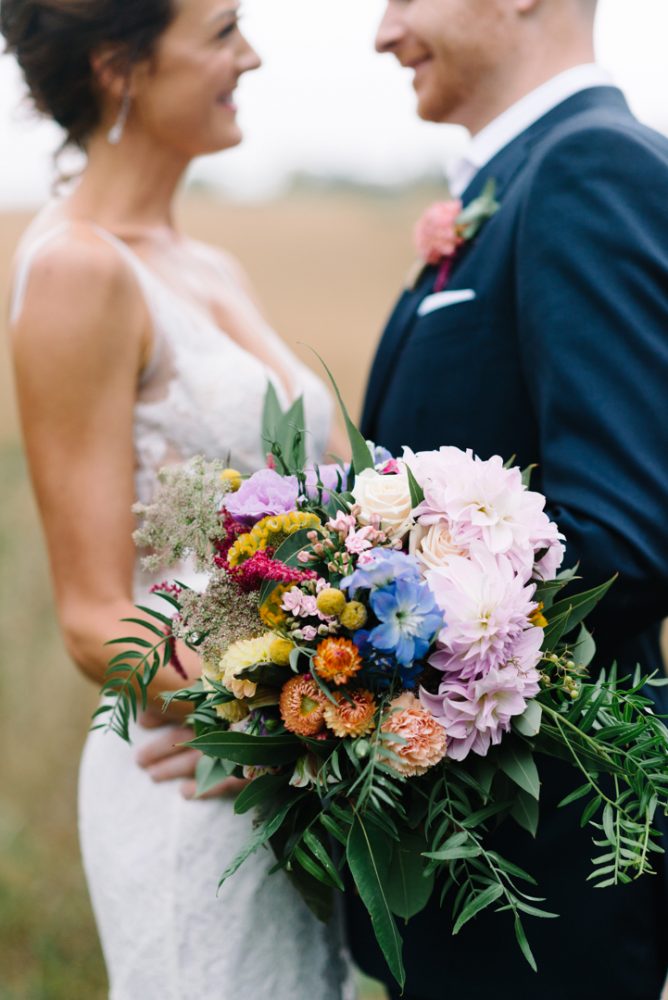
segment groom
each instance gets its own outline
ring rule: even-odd
[[[470,150],[452,178],[452,193],[469,205],[493,178],[500,209],[450,261],[429,266],[401,297],[385,331],[372,370],[363,416],[364,435],[398,454],[402,445],[428,450],[446,444],[472,448],[480,457],[516,455],[518,465],[538,464],[532,486],[547,495],[550,512],[568,539],[567,564],[579,563],[585,582],[592,586],[620,573],[595,621],[600,663],[660,669],[659,621],[668,611],[668,141],[638,123],[605,73],[594,64],[592,37],[596,0],[389,0],[376,45],[413,71],[419,114],[425,120],[463,124],[474,134]],[[435,903],[403,930],[409,1000],[657,1000],[668,966],[668,915],[664,873],[620,888],[595,891],[586,880],[592,855],[591,830],[580,831],[578,805],[557,811],[556,804],[580,783],[571,768],[544,760],[540,833],[535,841],[510,822],[494,834],[493,847],[535,875],[547,909],[561,914],[558,920],[527,919],[527,932],[540,969],[536,976],[521,958],[507,915],[484,912],[452,939],[448,914]],[[358,963],[371,974],[390,981],[360,904],[350,904],[351,939]]]

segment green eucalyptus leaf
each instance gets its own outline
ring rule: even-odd
[[[585,668],[589,666],[594,658],[596,651],[596,645],[592,635],[584,624],[582,624],[576,641],[571,651],[573,659],[578,667]]]
[[[529,793],[519,788],[511,809],[511,815],[518,825],[535,837],[537,832],[539,819],[539,805],[537,800]]]
[[[566,634],[586,618],[606,594],[617,578],[617,573],[611,579],[599,586],[582,593],[573,595],[554,604],[549,617],[550,624],[546,632],[546,639],[553,628],[560,627],[562,635]]]
[[[260,775],[252,780],[236,797],[233,810],[237,814],[243,814],[275,798],[279,792],[285,788],[288,782],[288,775]]]
[[[517,785],[538,800],[540,793],[540,780],[532,751],[528,745],[515,741],[507,740],[501,747],[498,758],[500,769]]]
[[[220,783],[232,775],[236,767],[234,763],[206,756],[202,756],[196,766],[195,776],[196,782],[196,797],[200,797]]]
[[[370,825],[356,812],[349,834],[346,849],[346,856],[352,876],[361,898],[369,913],[377,940],[392,974],[402,989],[405,982],[405,974],[402,957],[402,941],[394,920],[386,889],[391,853],[391,847],[387,839],[374,827]]]
[[[528,942],[524,928],[519,915],[516,915],[514,925],[515,935],[520,948],[526,960],[534,972],[538,971],[536,961]]]
[[[280,828],[285,820],[291,808],[300,800],[297,796],[289,799],[281,805],[273,815],[258,828],[248,840],[241,851],[223,873],[219,882],[219,888],[240,868],[244,861],[270,840]]]
[[[480,912],[484,909],[492,905],[504,892],[503,885],[497,882],[490,885],[485,889],[471,898],[463,908],[456,921],[452,931],[453,935],[458,934],[462,927]]]
[[[537,735],[540,730],[542,718],[542,709],[539,702],[533,700],[528,702],[525,712],[520,716],[513,719],[513,728],[526,737],[532,737]]]
[[[214,729],[193,739],[186,745],[199,750],[206,755],[231,761],[243,765],[270,765],[274,766],[290,763],[298,758],[302,750],[299,740],[291,736],[281,735],[254,736],[244,733]]]
[[[423,910],[431,896],[434,884],[434,874],[425,875],[427,867],[423,854],[427,845],[423,836],[418,833],[401,831],[400,841],[393,845],[392,857],[387,885],[388,902],[393,913],[397,916],[407,920]]]
[[[309,849],[328,875],[330,880],[340,891],[344,891],[344,886],[340,876],[324,844],[320,841],[310,827],[304,833],[303,839],[304,843]]]

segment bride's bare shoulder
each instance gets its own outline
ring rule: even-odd
[[[19,248],[14,276],[15,288],[20,300],[15,305],[11,332],[15,341],[20,341],[24,349],[39,348],[45,338],[52,342],[62,336],[70,342],[100,338],[100,333],[113,327],[119,347],[141,334],[144,315],[142,296],[130,267],[114,247],[100,237],[91,226],[84,223],[73,222],[42,232],[37,226],[30,231]]]

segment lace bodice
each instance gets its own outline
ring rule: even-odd
[[[90,227],[100,238],[114,247],[131,268],[144,296],[153,327],[153,352],[138,382],[134,416],[135,478],[137,500],[150,503],[159,468],[201,455],[207,458],[220,458],[245,474],[263,467],[266,458],[260,435],[262,411],[268,383],[272,382],[283,405],[289,404],[283,382],[264,362],[246,350],[220,328],[209,314],[178,294],[120,239],[98,226]],[[307,451],[311,460],[320,460],[326,449],[332,418],[332,402],[321,380],[288,349],[270,329],[265,335],[275,339],[291,375],[296,394],[303,395],[308,429]],[[15,320],[22,309],[32,263],[42,248],[72,225],[65,220],[34,239],[29,230],[18,253],[11,314]],[[135,597],[145,597],[154,579],[145,574],[137,563],[135,578]],[[186,567],[179,567],[179,578],[194,585],[196,580]],[[235,279],[220,264],[220,281],[230,283]],[[207,248],[192,241],[193,254],[207,253]]]

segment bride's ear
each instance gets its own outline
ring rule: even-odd
[[[121,100],[128,95],[132,97],[132,69],[126,56],[118,46],[105,45],[96,50],[91,54],[90,63],[94,80],[101,94],[116,100]]]

